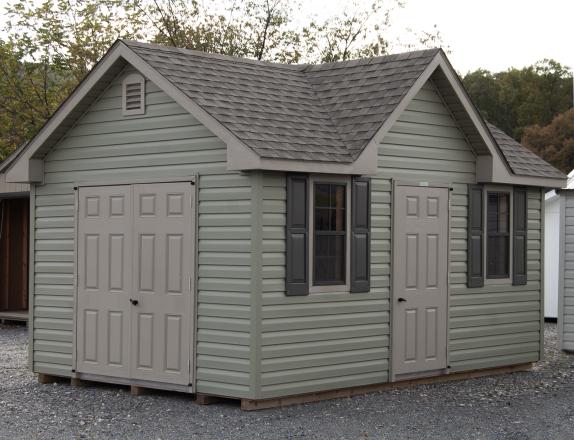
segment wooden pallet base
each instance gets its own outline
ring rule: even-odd
[[[69,378],[41,373],[39,373],[37,377],[39,383],[42,384],[46,384],[61,383],[66,382],[70,379]]]
[[[199,393],[195,394],[195,403],[202,405],[208,405],[231,401],[240,402],[241,410],[248,411],[275,408],[341,398],[347,398],[370,393],[403,388],[426,384],[431,384],[490,376],[531,370],[533,363],[526,363],[512,366],[463,372],[431,377],[414,379],[363,386],[339,389],[284,397],[280,398],[255,400],[256,399],[236,399]],[[40,373],[38,373],[38,383],[47,384],[70,381],[72,387],[86,387],[92,382],[76,378],[68,378]],[[133,396],[138,396],[160,392],[160,390],[132,385],[129,390]]]
[[[348,398],[360,395],[388,390],[398,389],[410,387],[418,385],[431,384],[490,376],[530,370],[533,364],[531,363],[505,367],[478,370],[431,377],[414,379],[348,388],[291,396],[281,398],[257,400],[245,399],[241,399],[241,409],[245,411],[268,409],[341,398]]]
[[[201,405],[210,405],[230,400],[225,398],[217,396],[207,395],[205,394],[197,393],[195,399],[195,403]]]

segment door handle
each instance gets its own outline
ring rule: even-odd
[[[132,305],[137,306],[139,302],[138,300],[133,299],[129,298],[131,299],[129,300]]]
[[[407,300],[406,299],[401,297],[402,298],[398,298],[398,302],[406,302]]]

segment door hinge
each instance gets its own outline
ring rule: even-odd
[[[188,288],[191,293],[191,285],[192,287],[191,277],[189,277],[188,280]]]

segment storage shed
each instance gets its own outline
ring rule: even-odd
[[[23,145],[0,163],[0,320],[26,321],[28,317],[28,278],[29,274],[28,261],[29,229],[29,185],[24,183],[6,183],[6,172],[10,166],[24,147]]]
[[[560,209],[561,201],[561,192],[552,190],[546,193],[545,198],[545,234],[544,251],[545,255],[544,268],[544,285],[545,299],[544,306],[545,318],[550,321],[556,321],[558,317],[559,291],[560,279],[561,275],[559,270],[561,254],[560,235],[561,225],[564,221],[564,217]],[[574,189],[574,170],[569,173],[566,188],[569,189]]]
[[[556,192],[559,205],[560,219],[558,231],[555,231],[559,237],[559,244],[557,251],[559,255],[557,272],[558,276],[558,330],[559,344],[562,349],[568,351],[574,351],[574,189],[564,189]]]
[[[34,138],[8,173],[9,180],[31,183],[32,225],[32,297],[31,366],[36,373],[242,399],[245,408],[297,395],[380,386],[390,382],[529,364],[540,359],[543,349],[543,206],[545,189],[563,187],[565,176],[481,118],[441,49],[321,65],[282,65],[119,40]]]

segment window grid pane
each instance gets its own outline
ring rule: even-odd
[[[510,197],[509,193],[499,192],[489,192],[487,200],[487,249],[486,253],[487,265],[487,278],[509,278],[510,244]]]
[[[342,184],[318,183],[314,185],[314,256],[314,285],[332,285],[345,284],[346,280],[346,186]]]

